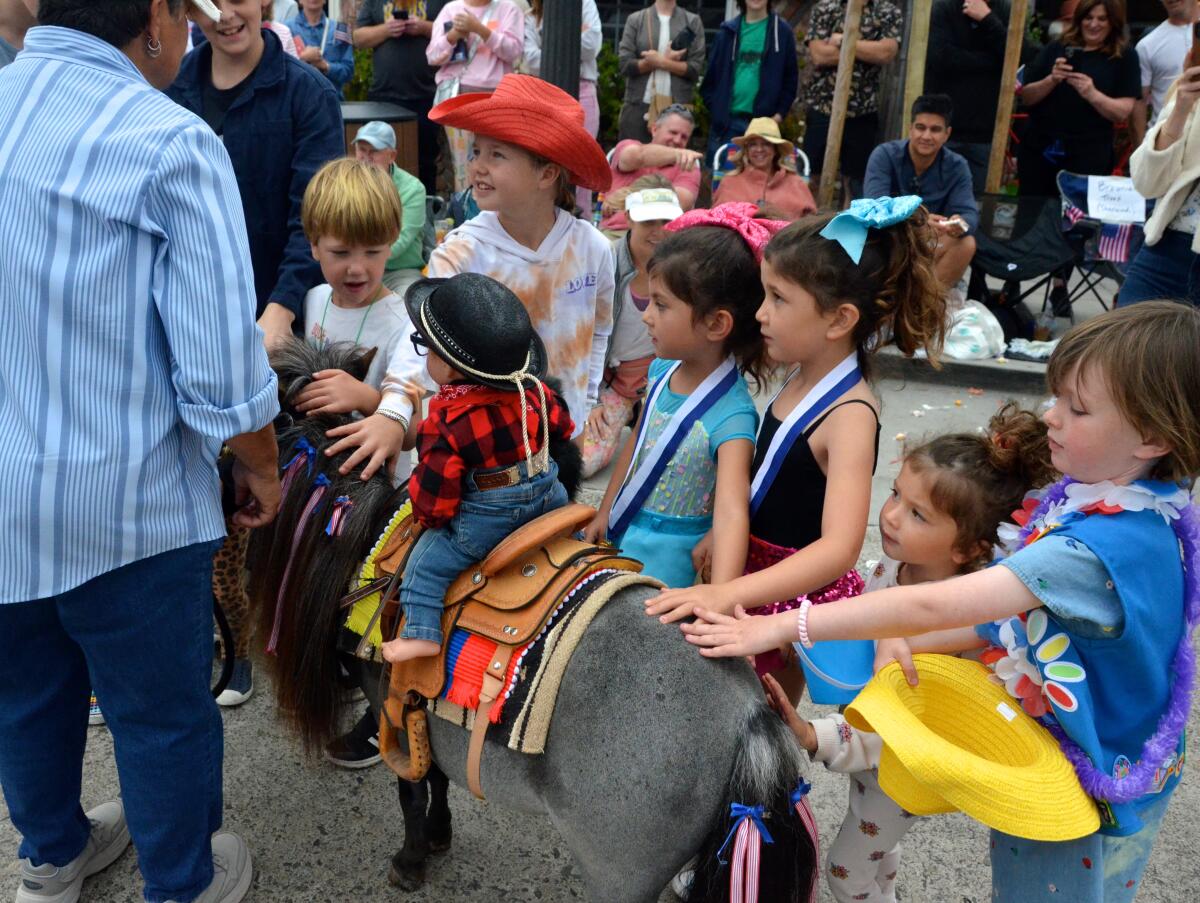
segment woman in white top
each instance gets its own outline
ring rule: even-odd
[[[1155,208],[1145,227],[1145,243],[1128,268],[1117,302],[1121,306],[1152,299],[1171,299],[1200,304],[1200,179],[1200,118],[1196,114],[1196,102],[1200,95],[1200,65],[1186,68],[1174,87],[1172,96],[1156,122],[1129,161],[1134,188],[1144,197],[1158,199]]]

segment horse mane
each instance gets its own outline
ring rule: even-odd
[[[310,753],[319,749],[338,732],[342,711],[337,642],[344,615],[339,605],[357,570],[390,517],[407,497],[406,487],[393,487],[390,475],[382,469],[366,482],[356,472],[344,476],[339,472],[352,450],[327,457],[327,429],[351,421],[347,415],[304,416],[295,411],[294,399],[318,369],[342,369],[361,379],[367,373],[373,354],[346,342],[319,347],[293,339],[274,349],[270,358],[279,378],[281,407],[285,413],[277,433],[280,471],[291,471],[275,522],[252,532],[247,550],[248,594],[257,613],[260,635],[266,644],[278,626],[274,655],[267,656],[275,681],[277,701],[286,720],[296,729]],[[340,528],[330,529],[335,506],[340,512]]]

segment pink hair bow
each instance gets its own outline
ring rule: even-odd
[[[758,211],[757,205],[747,202],[729,202],[710,208],[693,209],[672,221],[664,228],[673,232],[696,226],[717,226],[731,229],[739,234],[751,249],[757,262],[761,263],[764,249],[771,237],[791,223],[783,221],[753,218]]]

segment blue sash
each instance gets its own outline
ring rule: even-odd
[[[857,353],[851,353],[837,365],[812,388],[783,421],[776,432],[752,481],[751,488],[750,513],[752,517],[761,505],[793,444],[820,412],[827,408],[861,380],[862,375],[857,363]],[[786,381],[768,405],[773,404],[788,383]]]
[[[644,442],[649,422],[659,397],[680,365],[676,363],[656,381],[646,396],[641,423],[628,469],[623,484],[612,505],[608,532],[610,537],[619,537],[645,502],[674,454],[697,420],[734,386],[738,377],[737,367],[733,358],[729,357],[709,375],[672,416],[653,448],[635,469],[638,453]]]

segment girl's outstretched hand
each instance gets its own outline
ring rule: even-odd
[[[652,597],[645,602],[645,612],[648,616],[657,617],[663,623],[672,623],[691,616],[698,607],[717,612],[727,611],[725,600],[729,592],[719,584],[701,584],[690,587],[662,590],[659,595]]]
[[[777,680],[769,674],[763,674],[760,678],[769,705],[780,717],[794,733],[801,747],[811,754],[817,750],[817,736],[812,723],[801,718]]]
[[[694,608],[695,622],[682,624],[681,628],[688,642],[700,647],[701,654],[707,657],[729,657],[753,655],[778,648],[790,638],[779,635],[777,616],[758,617],[747,614],[741,605],[737,605],[732,616],[699,607]]]

